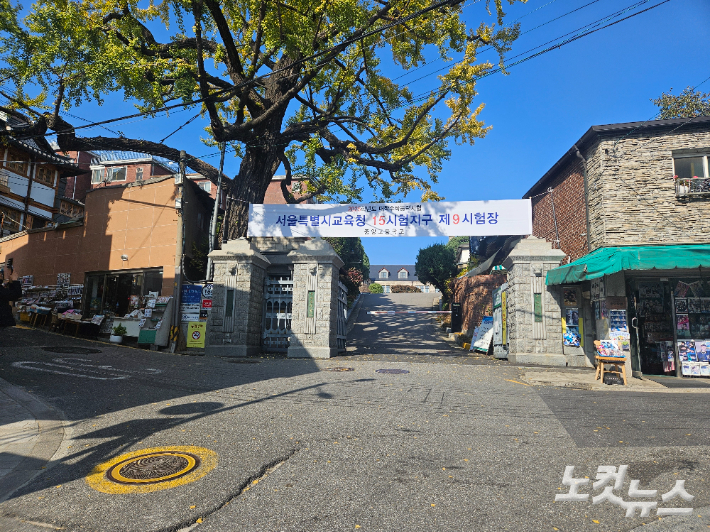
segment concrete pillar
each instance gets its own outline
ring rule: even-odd
[[[221,249],[208,254],[214,265],[213,304],[208,323],[206,354],[214,356],[226,356],[241,357],[259,354],[261,350],[261,335],[264,281],[267,267],[271,264],[247,239],[242,238],[224,243]]]
[[[288,358],[330,358],[337,355],[337,322],[339,270],[344,263],[327,242],[319,238],[304,243],[288,254],[288,259],[294,264],[293,277],[293,306],[290,343],[288,350]]]
[[[530,363],[546,365],[586,365],[584,361],[576,361],[577,357],[564,355],[563,340],[561,320],[561,296],[559,287],[555,286],[548,287],[545,283],[545,278],[548,271],[559,266],[566,254],[558,249],[552,249],[551,243],[532,236],[520,241],[513,249],[502,264],[508,271],[508,310],[509,360],[514,363]]]

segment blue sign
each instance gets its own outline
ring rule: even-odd
[[[203,285],[182,285],[181,304],[200,304],[201,302],[202,293]]]

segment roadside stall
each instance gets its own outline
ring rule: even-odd
[[[633,374],[662,375],[674,375],[686,377],[710,377],[710,245],[661,245],[600,248],[576,261],[549,271],[546,282],[548,286],[558,285],[563,292],[568,286],[581,288],[583,306],[587,307],[590,317],[581,328],[590,328],[591,336],[598,341],[611,341],[621,353],[627,353]]]

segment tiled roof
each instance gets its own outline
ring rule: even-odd
[[[167,159],[139,152],[114,150],[99,150],[92,152],[97,156],[92,160],[92,164],[105,164],[114,161],[120,161],[142,159],[148,159],[157,162],[173,172],[178,172],[179,168],[178,164]]]

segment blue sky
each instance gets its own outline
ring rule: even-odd
[[[591,125],[647,120],[658,111],[649,100],[672,88],[675,95],[688,86],[695,86],[710,77],[707,44],[710,40],[710,0],[671,0],[663,5],[512,68],[508,76],[498,74],[478,81],[478,101],[487,104],[480,118],[493,128],[486,138],[477,141],[474,146],[452,146],[452,156],[444,166],[435,190],[449,200],[516,199],[521,197]],[[524,32],[576,9],[582,9],[522,36],[515,44],[509,56],[525,51],[633,4],[639,0],[530,0],[525,4],[506,6],[508,22],[519,18]],[[363,238],[371,263],[413,264],[418,250],[438,240],[431,238]],[[109,126],[127,136],[159,140],[193,116],[195,110],[186,110],[156,119],[127,121]],[[215,153],[215,149],[199,144],[206,121],[197,120],[169,138],[168,144],[196,155]],[[70,112],[90,121],[135,112],[135,107],[112,94],[101,108],[89,102]],[[473,28],[485,17],[485,1],[469,0],[464,5],[464,17]],[[413,83],[410,87],[415,94],[432,88],[433,76]],[[227,175],[237,174],[239,159],[227,156],[225,167]],[[442,66],[436,62],[401,80],[415,79]],[[103,129],[84,130],[83,135],[112,135]],[[657,4],[663,0],[651,0],[628,14]],[[698,88],[710,92],[710,79]],[[219,158],[214,156],[205,159],[216,166]],[[419,193],[403,200],[419,201]],[[496,61],[495,55],[490,53],[481,57]]]

